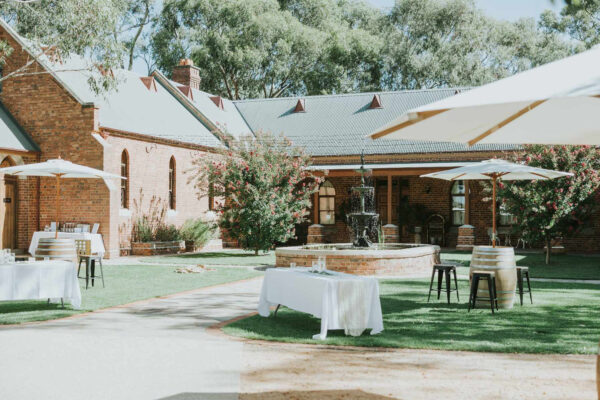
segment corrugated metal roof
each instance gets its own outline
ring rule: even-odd
[[[231,135],[236,138],[247,135],[252,133],[251,129],[246,123],[232,101],[226,98],[222,98],[224,109],[220,109],[210,98],[215,96],[201,90],[192,89],[193,97],[193,102],[197,109],[219,128],[223,132]],[[175,82],[174,85],[180,85]]]
[[[87,69],[83,60],[77,57],[72,57],[62,63],[53,65],[55,73],[77,96],[85,101],[94,103],[99,109],[100,126],[108,128],[142,134],[164,139],[173,140],[210,147],[219,148],[224,147],[221,141],[212,133],[189,111],[156,80],[156,90],[147,88],[141,80],[141,76],[131,71],[123,70],[113,71],[119,82],[117,90],[106,93],[96,94],[91,88],[88,82],[91,73]]]
[[[373,140],[365,138],[373,130],[390,122],[410,109],[454,95],[456,88],[389,92],[315,96],[304,97],[306,112],[298,113],[293,112],[299,98],[284,98],[234,101],[234,103],[250,127],[254,132],[263,131],[285,135],[296,145],[304,148],[310,154],[316,156],[343,155],[358,155],[364,150],[365,154],[392,154],[503,150],[514,149],[514,145],[479,145],[471,147],[456,143],[420,142],[422,141]],[[368,108],[375,94],[379,94],[384,108],[372,109]]]
[[[18,124],[4,106],[0,103],[0,148],[18,151],[32,151],[36,152],[40,150],[37,144],[33,140]]]

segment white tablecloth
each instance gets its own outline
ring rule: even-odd
[[[373,278],[328,271],[331,275],[323,275],[308,272],[308,268],[304,269],[274,268],[266,270],[261,292],[258,309],[260,315],[267,318],[270,314],[270,307],[279,304],[295,310],[311,314],[321,319],[321,332],[312,338],[324,340],[327,335],[327,330],[344,329],[344,322],[340,311],[340,305],[348,299],[340,298],[340,282],[351,279],[359,282],[363,285],[363,292],[370,294],[364,298],[368,303],[365,308],[368,315],[366,328],[371,328],[371,335],[383,332],[383,323],[381,307],[379,296],[379,287],[377,279]]]
[[[72,304],[73,308],[81,308],[81,294],[75,264],[70,261],[40,261],[0,265],[0,301],[17,300],[50,299],[64,299]]]
[[[91,240],[91,252],[99,254],[103,256],[105,252],[105,248],[101,234],[83,233],[63,232],[59,232],[58,235],[59,238],[70,238],[76,240]],[[29,253],[34,256],[37,248],[39,239],[42,238],[55,238],[55,232],[50,232],[40,231],[34,233],[32,239],[29,249]]]

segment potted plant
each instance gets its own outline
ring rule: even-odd
[[[185,222],[179,231],[181,240],[185,241],[186,252],[192,252],[200,250],[204,245],[214,237],[216,229],[215,223],[209,223],[199,218],[197,219],[190,219]]]

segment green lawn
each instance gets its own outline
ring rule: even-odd
[[[533,282],[534,304],[517,305],[511,310],[501,310],[495,316],[487,309],[476,309],[467,314],[468,286],[467,280],[459,281],[461,303],[457,305],[455,295],[450,305],[435,299],[427,303],[428,280],[415,280],[384,280],[380,282],[381,298],[385,329],[381,334],[372,336],[365,334],[359,337],[345,337],[342,331],[330,331],[327,340],[323,342],[310,339],[312,335],[320,331],[320,320],[309,315],[283,308],[279,312],[277,318],[255,316],[232,323],[224,328],[225,333],[246,338],[288,342],[319,343],[335,345],[367,346],[501,352],[538,353],[563,353],[596,354],[600,334],[600,285]]]
[[[166,264],[191,264],[214,265],[243,266],[271,266],[275,264],[275,252],[272,251],[266,254],[260,254],[256,256],[253,251],[247,251],[233,249],[216,252],[207,252],[166,256],[159,256],[143,258],[139,259],[143,262]]]
[[[218,284],[259,276],[260,272],[255,271],[244,268],[232,268],[214,267],[214,271],[191,274],[181,274],[175,273],[176,266],[146,265],[104,265],[106,288],[102,288],[101,282],[97,281],[95,287],[85,290],[85,281],[82,281],[82,310],[72,310],[68,304],[65,309],[61,309],[60,305],[52,304],[48,305],[45,301],[0,302],[0,324],[10,324],[55,319],[83,312],[90,311],[150,298]]]
[[[545,258],[544,254],[538,253],[528,253],[524,254],[516,254],[517,265],[529,266],[531,277],[538,278],[554,278],[569,279],[592,280],[600,280],[600,257],[596,255],[552,255],[550,265],[545,265]],[[470,266],[471,252],[446,251],[441,254],[442,261],[449,261],[458,262],[466,266]],[[459,273],[468,274],[468,268],[459,268]]]

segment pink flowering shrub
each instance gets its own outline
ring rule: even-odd
[[[320,180],[305,169],[310,163],[310,158],[300,149],[291,145],[290,141],[283,137],[260,133],[255,136],[231,141],[228,150],[222,153],[222,157],[198,159],[196,163],[198,169],[195,179],[201,196],[206,195],[206,187],[210,187],[212,197],[220,199],[216,210],[219,214],[219,225],[245,249],[269,251],[277,243],[285,242],[295,236],[295,225],[304,221],[310,207],[310,197],[318,188]]]
[[[555,146],[527,145],[522,152],[515,154],[512,161],[525,163],[530,166],[553,170],[572,172],[575,176],[550,180],[520,181],[506,182],[499,187],[498,198],[503,204],[504,209],[517,217],[518,228],[522,236],[530,242],[544,242],[547,247],[546,262],[549,262],[551,243],[553,239],[574,235],[582,229],[590,220],[599,200],[598,189],[600,185],[600,178],[598,172],[600,168],[600,152],[596,147],[586,146],[571,146],[559,145]]]

